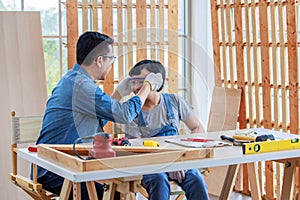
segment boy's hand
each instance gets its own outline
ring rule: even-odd
[[[152,91],[156,91],[161,87],[163,82],[162,75],[159,73],[153,74],[155,73],[149,73],[146,77],[144,82],[146,82],[150,84],[150,87]]]
[[[180,184],[181,183],[184,181],[185,177],[185,172],[188,170],[180,170],[180,171],[166,172],[169,174],[169,178],[173,180],[177,180]]]

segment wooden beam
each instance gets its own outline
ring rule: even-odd
[[[78,38],[78,19],[77,4],[77,0],[67,0],[66,3],[66,7],[67,27],[67,37],[68,57],[68,69],[71,69],[76,62],[77,64],[76,57],[76,45]]]

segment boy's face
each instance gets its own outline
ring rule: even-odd
[[[135,95],[136,94],[137,94],[142,87],[145,79],[146,77],[150,72],[146,69],[144,69],[146,68],[142,69],[140,74],[138,75],[134,75],[130,77],[130,85],[131,89]]]

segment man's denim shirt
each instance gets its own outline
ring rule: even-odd
[[[62,78],[52,92],[52,94],[47,103],[42,129],[36,144],[71,144],[79,137],[84,137],[97,133],[99,122],[102,127],[108,121],[106,120],[121,123],[129,123],[137,116],[141,109],[142,105],[141,99],[137,96],[133,97],[126,102],[122,103],[113,99],[101,90],[94,82],[86,71],[79,65],[75,63],[73,69],[69,70],[66,75]],[[39,168],[38,173],[38,177],[41,177],[47,171]]]

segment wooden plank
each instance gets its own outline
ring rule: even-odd
[[[227,39],[228,53],[229,65],[226,65],[226,70],[230,71],[229,72],[228,75],[229,75],[228,79],[223,81],[227,81],[230,83],[231,87],[234,87],[234,81],[235,83],[234,76],[234,68],[233,55],[232,32],[233,32],[232,27],[232,19],[231,12],[232,12],[230,4],[231,4],[231,0],[226,0],[226,9],[225,7],[226,23]],[[237,23],[239,19],[235,19],[236,21]],[[240,56],[241,55],[236,55],[236,57]],[[237,14],[235,11],[235,15]],[[242,66],[239,67],[243,67],[243,64]],[[241,60],[240,57],[239,60]],[[239,12],[241,11],[236,11]],[[235,5],[237,5],[236,3]]]
[[[76,62],[76,45],[78,37],[78,21],[77,4],[77,0],[67,0],[66,3],[66,7],[67,27],[67,38],[68,58],[68,69],[71,69]]]
[[[156,44],[155,46],[156,40],[156,17],[155,13],[156,9],[156,5],[155,0],[151,0],[150,9],[150,58],[154,60],[156,60]]]
[[[133,36],[132,32],[133,28],[132,21],[133,23],[132,16],[132,0],[127,0],[127,32],[126,30],[127,34],[128,42],[127,47],[127,64],[125,69],[126,73],[130,70],[127,69],[130,68],[133,66]]]
[[[223,78],[224,82],[224,86],[227,87],[228,87],[228,81],[227,83],[228,78],[227,71],[227,53],[226,48],[227,50],[226,43],[227,43],[226,36],[225,20],[224,16],[225,14],[224,12],[225,8],[224,4],[224,0],[220,0],[221,18],[220,16],[221,26],[221,31],[222,35],[221,39],[222,45],[222,59],[221,76],[222,76],[221,79]]]
[[[263,124],[264,128],[270,129],[272,128],[271,121],[271,96],[270,83],[269,48],[269,40],[268,33],[269,35],[268,18],[268,9],[266,1],[260,0],[259,3],[259,14],[260,28],[261,50],[261,59],[262,75],[262,79],[263,113]],[[266,197],[272,199],[274,198],[274,182],[273,165],[272,161],[265,161],[266,189]]]
[[[286,81],[286,70],[287,66],[286,64],[285,45],[284,35],[285,35],[284,27],[283,22],[283,9],[284,11],[282,0],[278,0],[278,7],[279,27],[279,34],[280,54],[280,68],[281,78],[280,76],[281,82],[281,97],[282,95],[281,101],[282,123],[282,127],[281,127],[283,131],[287,131],[287,111],[286,113],[287,107],[287,100]]]
[[[253,45],[254,45],[253,49],[254,75],[254,80],[255,96],[255,100],[256,110],[255,108],[256,125],[257,127],[261,127],[260,120],[261,122],[260,111],[261,104],[260,100],[259,96],[260,96],[259,84],[259,80],[258,78],[260,74],[259,75],[258,67],[259,69],[258,60],[258,47],[257,34],[257,30],[256,23],[257,19],[256,14],[257,16],[256,9],[256,4],[255,0],[251,0],[251,12],[253,39]]]
[[[80,182],[78,183],[73,182],[73,200],[81,200],[81,184]],[[97,200],[96,198],[95,200]]]
[[[104,0],[106,1],[102,1],[102,19],[104,19],[106,20],[102,20],[102,32],[107,35],[112,37],[113,35],[113,19],[112,4],[112,0]],[[108,73],[103,85],[104,92],[105,92],[109,95],[111,95],[114,90],[114,65],[113,65],[109,73]],[[104,128],[104,131],[108,133],[113,133],[113,130],[112,123],[110,122],[106,124]]]
[[[249,17],[250,9],[248,4],[248,0],[245,0],[245,13],[244,11],[245,16],[245,20],[246,36],[246,51],[247,71],[247,83],[248,95],[244,95],[248,97],[247,106],[248,104],[247,112],[248,110],[249,127],[252,128],[254,127],[253,116],[253,109],[254,111],[253,104],[253,95],[252,76],[252,65],[250,41],[250,15]],[[238,74],[238,78],[239,80],[239,76]],[[246,90],[245,87],[244,90]],[[242,103],[241,103],[242,105],[244,104]]]
[[[294,187],[294,182],[295,170],[297,165],[297,161],[292,161],[287,165],[285,165],[283,179],[282,191],[281,200],[292,200],[292,194]]]
[[[146,28],[147,24],[146,17],[146,0],[140,0],[136,2],[136,12],[138,16],[136,20],[136,47],[137,57],[137,61],[143,60],[143,59],[147,58],[147,52],[146,48],[147,34]]]
[[[123,36],[124,38],[123,29],[123,13],[122,0],[118,0],[117,5],[117,28],[118,32],[117,36],[118,44],[118,79],[120,80],[125,76],[124,69],[124,47]]]
[[[66,179],[65,179],[61,190],[60,197],[59,199],[66,200],[70,199],[69,198],[69,197],[71,190],[72,186],[72,182]]]
[[[178,0],[171,0],[173,1],[168,1],[168,67],[169,65],[168,72],[168,91],[171,93],[177,93],[178,91]]]
[[[275,130],[279,130],[279,111],[278,113],[279,108],[279,104],[278,99],[279,99],[278,92],[278,81],[277,74],[278,64],[277,59],[278,61],[277,54],[277,28],[275,20],[276,17],[275,12],[275,7],[274,0],[271,0],[270,2],[271,12],[271,16],[270,14],[271,19],[271,23],[272,43],[272,49],[271,47],[272,55],[272,67],[273,71],[272,75],[273,79],[273,88],[274,94],[273,99],[274,103],[273,108],[273,112],[270,114],[273,114],[274,118],[274,126]]]
[[[212,32],[213,50],[213,56],[215,69],[214,67],[215,74],[215,85],[217,86],[221,86],[221,75],[220,77],[221,71],[220,50],[219,31],[219,25],[218,18],[219,20],[218,9],[217,0],[211,0],[211,14],[212,28]]]
[[[88,25],[88,1],[86,0],[82,0],[82,28],[83,32],[85,32],[89,30]]]
[[[290,132],[298,135],[299,127],[299,90],[298,67],[297,44],[297,37],[298,33],[297,26],[297,13],[296,9],[297,9],[295,0],[287,0],[286,3],[286,8],[287,32],[288,54],[288,67],[289,89],[289,102],[290,124]]]
[[[159,22],[159,52],[158,50],[159,55],[158,57],[161,63],[164,63],[164,53],[165,55],[164,48],[164,32],[165,28],[164,21],[164,0],[159,0],[159,20],[158,18]]]
[[[229,199],[231,192],[233,188],[234,181],[236,177],[238,170],[238,169],[240,165],[230,165],[228,168],[226,176],[224,185],[223,185],[221,194],[219,199],[221,200],[225,200]]]
[[[239,127],[240,129],[247,128],[246,109],[246,99],[245,80],[244,73],[245,75],[244,68],[244,61],[243,40],[243,36],[242,15],[242,7],[241,0],[238,0],[234,2],[234,8],[235,12],[234,13],[235,25],[235,29],[236,49],[236,60],[235,60],[237,68],[237,78],[238,88],[241,89],[240,107],[239,112],[239,119],[238,117],[239,123]],[[232,86],[233,88],[234,86],[234,81],[233,79]]]
[[[99,31],[98,28],[98,0],[92,0],[92,30],[95,31]],[[102,21],[104,21],[103,19]]]
[[[258,174],[255,165],[255,163],[247,163],[247,167],[248,171],[250,185],[251,191],[251,197],[252,199],[261,200],[261,193],[259,185]]]
[[[95,185],[94,181],[90,181],[86,182],[86,184],[89,196],[89,199],[93,199],[98,200],[98,198]]]

